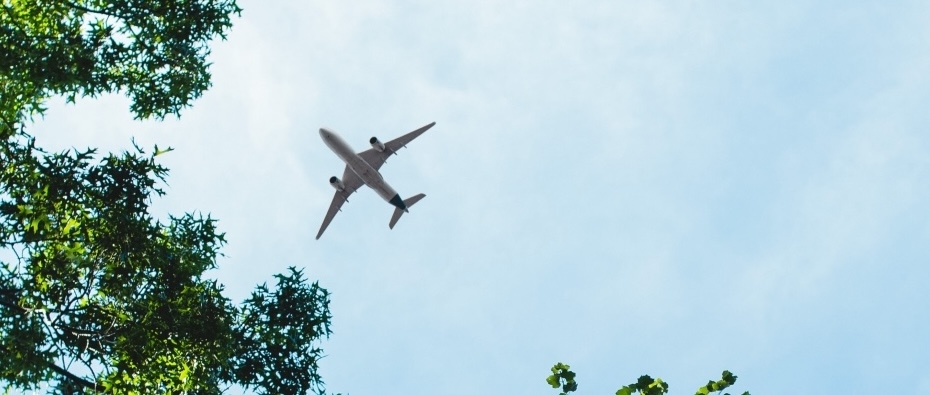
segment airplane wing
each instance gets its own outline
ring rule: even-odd
[[[316,238],[318,240],[326,229],[336,214],[340,211],[343,204],[348,201],[348,197],[365,183],[352,171],[346,166],[342,179],[344,186],[343,190],[336,190],[333,199],[317,235]]]
[[[385,148],[381,153],[372,148],[357,154],[370,165],[377,170],[383,165],[390,156],[396,154],[397,151],[435,125],[435,121],[429,124],[388,142],[384,143]]]

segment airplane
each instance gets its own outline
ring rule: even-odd
[[[406,199],[401,199],[400,195],[386,182],[378,171],[391,155],[396,155],[397,151],[435,125],[435,121],[422,127],[386,143],[382,143],[375,137],[371,137],[369,141],[372,148],[357,154],[337,133],[322,127],[319,132],[324,142],[346,165],[342,179],[334,176],[329,179],[329,184],[337,190],[316,237],[317,241],[326,229],[343,204],[348,201],[348,197],[363,185],[367,185],[386,201],[395,207],[389,226],[391,230],[403,214],[413,205],[426,196],[422,193]]]

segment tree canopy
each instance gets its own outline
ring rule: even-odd
[[[615,395],[663,395],[669,392],[669,384],[660,378],[653,378],[648,375],[642,375],[634,382],[624,386],[617,390]],[[578,383],[575,379],[576,373],[570,370],[570,365],[559,362],[550,369],[552,374],[547,377],[546,382],[553,388],[561,389],[560,395],[565,395],[578,389]],[[720,380],[709,380],[707,384],[698,388],[695,395],[708,395],[713,393],[725,395],[731,395],[722,391],[735,384],[737,376],[724,369]],[[741,393],[743,395],[750,395],[749,391]]]
[[[225,238],[210,215],[187,213],[159,221],[148,212],[151,200],[164,194],[161,188],[169,170],[157,163],[161,149],[149,153],[137,146],[127,152],[99,156],[94,149],[47,153],[26,130],[31,119],[45,111],[44,101],[58,94],[70,99],[122,91],[132,99],[130,109],[137,118],[162,118],[186,108],[210,86],[208,55],[210,39],[223,38],[241,9],[231,0],[0,0],[0,271],[0,388],[70,393],[220,393],[234,385],[269,394],[324,393],[316,364],[323,354],[315,342],[330,334],[329,293],[294,267],[277,276],[273,288],[261,283],[246,301],[236,305],[223,295],[223,286],[203,274],[216,267]]]
[[[206,59],[210,52],[209,41],[215,38],[225,38],[226,31],[232,26],[232,17],[242,11],[232,0],[3,0],[0,19],[0,90],[2,105],[0,115],[6,122],[12,122],[24,116],[43,111],[42,102],[51,95],[64,95],[72,101],[79,96],[95,96],[102,93],[123,91],[132,98],[131,110],[138,118],[163,117],[168,114],[178,114],[181,109],[188,106],[210,86],[210,76]]]

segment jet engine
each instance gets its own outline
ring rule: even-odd
[[[339,191],[343,191],[345,189],[345,185],[344,184],[338,177],[332,176],[329,180],[330,185],[334,188]]]
[[[378,152],[383,152],[385,149],[385,145],[376,138],[378,137],[371,137],[370,142],[371,145],[373,149],[374,149]]]

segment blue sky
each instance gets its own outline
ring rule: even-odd
[[[178,120],[133,122],[125,98],[115,96],[69,105],[54,100],[46,118],[33,126],[41,144],[58,148],[95,146],[110,150],[128,149],[132,136],[141,144],[176,147],[162,162],[171,169],[167,196],[154,203],[156,213],[210,212],[230,240],[216,276],[236,301],[289,265],[298,266],[332,292],[333,330],[322,372],[330,390],[358,394],[555,393],[543,382],[550,366],[562,360],[579,373],[580,394],[609,394],[645,373],[670,381],[673,393],[688,394],[725,368],[739,375],[738,389],[761,393],[930,393],[930,247],[930,27],[930,4],[917,1],[742,1],[560,2],[550,1],[242,2],[244,12],[225,41],[214,44],[214,87]],[[381,170],[400,195],[428,195],[392,231],[386,228],[392,209],[369,189],[359,191],[318,242],[313,239],[333,193],[326,180],[344,167],[318,138],[319,127],[335,129],[360,152],[373,134],[385,141],[432,121],[438,124]]]

